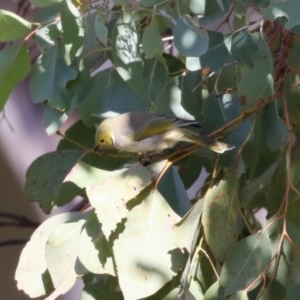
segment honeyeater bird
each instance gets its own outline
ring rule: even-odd
[[[99,126],[97,130],[95,139],[96,145],[95,149],[109,146],[113,146],[118,149],[130,152],[144,152],[161,151],[165,149],[174,147],[179,141],[194,143],[210,149],[215,152],[222,153],[234,148],[234,146],[216,141],[206,136],[202,135],[191,129],[191,127],[201,127],[197,121],[190,120],[186,120],[158,113],[142,112],[127,112],[111,118],[105,119]]]

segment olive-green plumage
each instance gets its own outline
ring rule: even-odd
[[[190,120],[185,120],[163,114],[143,112],[133,112],[131,113],[126,113],[104,120],[99,126],[96,133],[96,148],[108,146],[113,146],[118,149],[130,152],[142,152],[161,151],[165,149],[174,147],[177,143],[181,141],[199,144],[216,152],[221,153],[234,148],[234,146],[219,142],[198,133],[190,129],[191,126],[200,127],[198,122]]]

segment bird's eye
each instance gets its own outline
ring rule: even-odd
[[[100,143],[104,143],[104,140],[102,139],[101,138]]]

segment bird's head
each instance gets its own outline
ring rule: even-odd
[[[112,132],[105,126],[101,126],[103,125],[101,123],[96,132],[95,145],[95,150],[96,152],[99,148],[106,147],[113,147],[114,145],[114,140]]]

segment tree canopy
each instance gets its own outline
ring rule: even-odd
[[[46,214],[80,197],[82,205],[79,211],[68,212],[51,217],[40,225],[24,248],[16,272],[17,286],[31,297],[44,296],[49,300],[67,292],[80,277],[85,282],[80,300],[121,299],[297,299],[299,292],[300,254],[300,141],[299,137],[300,115],[299,81],[300,69],[300,24],[298,0],[166,0],[109,1],[29,0],[36,9],[35,21],[30,22],[11,12],[0,10],[0,41],[7,44],[0,52],[0,107],[2,111],[10,93],[17,84],[29,76],[30,95],[34,103],[41,103],[44,110],[45,129],[49,135],[57,133],[63,137],[55,150],[34,160],[27,172],[25,190],[28,200],[37,202]],[[201,133],[235,146],[232,150],[219,155],[193,144],[186,144],[143,158],[135,154],[114,150],[94,151],[95,129],[103,119],[121,113],[136,111],[158,112],[202,123]],[[209,174],[204,184],[198,187],[194,199],[189,199],[186,191],[197,179],[203,167]],[[75,110],[81,118],[64,133],[59,132],[61,126]],[[29,38],[33,40],[40,54],[32,63],[27,45]],[[261,207],[267,210],[267,221],[261,225],[255,214]]]

